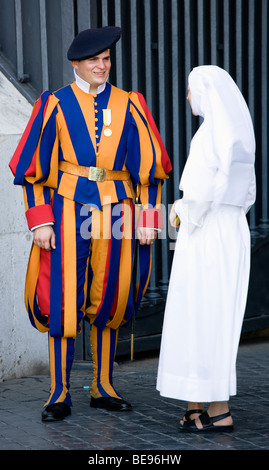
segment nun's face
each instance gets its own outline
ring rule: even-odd
[[[99,86],[106,82],[110,71],[111,66],[110,55],[110,50],[107,50],[102,53],[94,57],[88,59],[77,61],[72,61],[72,65],[76,70],[78,75],[87,82],[91,85],[92,90],[96,90],[98,86]]]
[[[193,115],[197,115],[193,112],[191,98],[191,91],[189,86],[188,84],[187,91],[188,89],[187,99],[189,102],[190,106],[192,110]]]

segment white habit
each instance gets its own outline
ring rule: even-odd
[[[227,72],[214,65],[194,68],[189,77],[193,113],[203,117],[204,121],[192,140],[188,159],[180,182],[183,198],[175,203],[175,209],[181,220],[172,266],[164,319],[157,380],[157,388],[162,396],[193,402],[229,401],[229,397],[236,394],[236,360],[248,289],[250,262],[250,234],[245,214],[254,202],[256,193],[254,163],[255,157],[255,139],[251,120],[247,106],[238,88]]]

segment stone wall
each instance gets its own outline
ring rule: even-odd
[[[32,107],[28,102],[7,79],[4,75],[0,73],[0,205],[1,209],[0,226],[0,316],[1,320],[0,329],[0,381],[23,376],[43,373],[47,371],[48,365],[47,335],[40,333],[31,326],[24,304],[24,284],[28,258],[32,241],[32,235],[29,231],[25,220],[22,188],[13,185],[13,176],[8,165],[27,123],[31,113]]]

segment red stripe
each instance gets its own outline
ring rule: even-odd
[[[134,208],[134,204],[130,202],[130,206],[132,215],[132,232],[133,234],[135,220],[134,217],[134,213],[135,209]]]
[[[114,317],[115,314],[118,301],[119,282],[119,280],[118,278],[116,290],[114,298],[113,303],[110,314],[110,317]]]
[[[154,209],[145,209],[140,212],[138,223],[138,227],[161,229],[163,229],[164,228],[163,217],[162,211],[160,209],[156,209],[152,208]]]
[[[36,289],[37,294],[38,302],[41,313],[41,315],[48,315],[48,323],[49,325],[50,305],[50,287],[51,279],[50,281],[51,265],[51,251],[47,251],[42,249],[40,251],[40,267],[38,279],[37,284],[37,291]],[[53,203],[53,195],[52,199],[51,203]]]
[[[50,288],[51,256],[51,252],[41,249],[40,252],[40,268],[37,285],[37,291],[38,304],[42,315],[49,315],[50,311]]]

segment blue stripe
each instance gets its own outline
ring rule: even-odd
[[[50,188],[44,186],[43,189],[43,194],[44,200],[45,202],[43,203],[48,204],[50,204],[51,203]]]
[[[51,251],[51,261],[50,284],[50,333],[52,337],[59,336],[63,335],[61,323],[62,307],[63,298],[62,300],[62,265],[61,260],[62,256],[61,235],[61,224],[63,208],[63,198],[55,193],[53,203],[53,209],[55,217],[54,232],[55,232],[57,249]]]
[[[52,155],[53,148],[56,138],[56,115],[58,111],[56,107],[52,113],[44,129],[41,137],[40,146],[40,152],[39,150],[41,168],[43,176],[39,181],[40,182],[44,181],[48,176],[50,172],[51,155]]]
[[[124,199],[127,199],[127,196],[125,188],[123,181],[114,181],[115,185],[116,192],[118,200],[120,201]]]
[[[131,124],[129,128],[127,143],[127,153],[126,160],[125,164],[131,175],[135,187],[140,180],[139,173],[141,160],[141,156],[139,136],[138,129],[135,121],[133,117],[131,117]]]
[[[83,114],[76,97],[70,85],[68,85],[55,93],[55,96],[61,101],[59,103],[64,115],[73,146],[79,165],[88,166],[96,166],[96,157],[94,148],[87,127]]]
[[[155,185],[150,185],[148,188],[148,200],[150,206],[155,207],[156,203],[158,187],[158,185],[157,185],[153,184]]]
[[[139,258],[140,276],[140,280],[137,299],[135,306],[135,311],[136,313],[138,309],[142,298],[144,288],[147,282],[150,269],[150,265],[151,247],[150,245],[143,245],[139,244]]]
[[[82,204],[86,204],[91,206],[100,210],[102,210],[101,200],[100,197],[97,184],[95,181],[89,181],[87,178],[83,177],[79,177],[77,183],[74,195],[74,201],[77,201]]]

